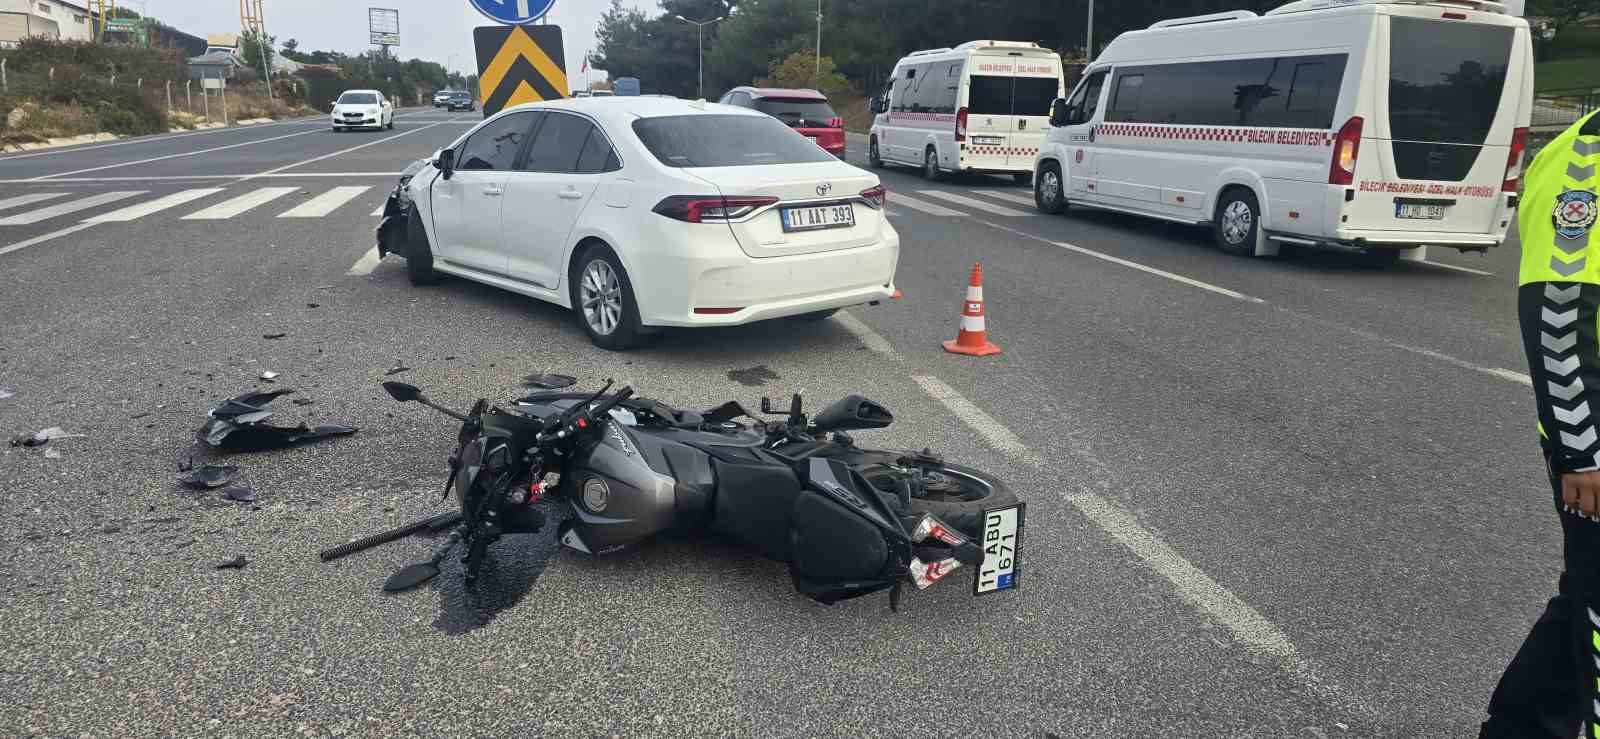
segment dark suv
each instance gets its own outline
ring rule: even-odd
[[[475,101],[473,96],[468,92],[460,91],[462,92],[451,92],[443,106],[449,111],[464,110],[469,112],[475,110]]]
[[[812,140],[819,146],[841,160],[845,159],[846,141],[843,121],[830,106],[825,95],[813,89],[787,89],[746,87],[732,89],[720,99],[719,103],[751,108],[771,115]]]

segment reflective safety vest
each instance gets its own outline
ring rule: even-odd
[[[1556,472],[1600,469],[1600,379],[1600,229],[1596,228],[1600,213],[1600,136],[1579,135],[1582,128],[1596,113],[1584,118],[1546,146],[1526,169],[1524,193],[1519,202],[1518,220],[1521,254],[1518,303],[1519,319],[1534,387],[1542,442]]]

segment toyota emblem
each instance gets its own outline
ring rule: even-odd
[[[832,186],[828,183],[821,183],[816,188],[816,192],[818,196],[826,197],[831,192]]]

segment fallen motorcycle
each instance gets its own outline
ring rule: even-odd
[[[556,532],[563,546],[590,555],[609,555],[668,531],[706,533],[728,537],[788,566],[797,591],[826,604],[888,590],[895,609],[905,582],[924,590],[964,567],[972,569],[975,595],[1017,588],[1024,506],[1000,480],[977,470],[950,464],[932,454],[872,450],[858,447],[847,432],[888,427],[894,418],[884,407],[853,394],[808,419],[796,394],[786,414],[775,414],[768,399],[762,401],[763,415],[786,415],[782,421],[762,421],[734,401],[705,412],[680,410],[654,400],[635,398],[630,387],[610,393],[612,382],[594,394],[560,392],[576,381],[563,376],[547,376],[534,384],[543,388],[503,409],[479,400],[467,414],[441,407],[412,385],[387,381],[383,386],[396,401],[421,403],[461,421],[447,485],[460,508],[461,523],[429,562],[408,567],[392,576],[384,589],[398,592],[429,581],[451,550],[460,546],[468,585],[477,578],[493,543],[505,535],[538,533],[546,523],[537,503],[551,495],[571,510]]]

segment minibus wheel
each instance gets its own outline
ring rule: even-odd
[[[1257,198],[1252,191],[1243,187],[1233,187],[1223,192],[1219,200],[1213,223],[1216,246],[1223,252],[1238,256],[1251,256],[1255,254],[1260,225],[1260,210]]]

